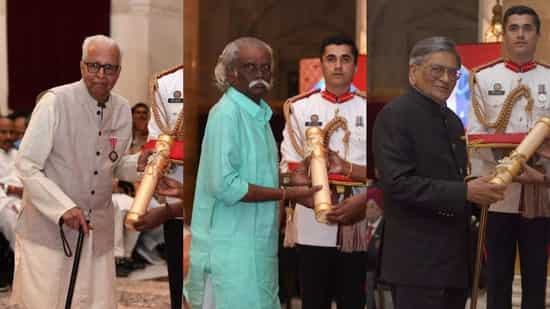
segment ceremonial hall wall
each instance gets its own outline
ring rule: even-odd
[[[5,115],[8,111],[7,99],[8,87],[7,58],[7,48],[6,43],[7,39],[6,22],[6,4],[7,0],[0,0],[0,114]]]
[[[165,70],[171,67],[181,64],[183,60],[183,36],[182,32],[183,14],[183,0],[112,0],[111,33],[112,37],[118,41],[123,50],[123,70],[114,90],[126,96],[131,104],[141,101],[149,102],[148,83],[154,73]]]
[[[272,126],[276,139],[280,139],[280,134],[284,125],[281,107],[284,99],[298,93],[298,78],[299,60],[308,57],[318,57],[320,41],[329,34],[344,33],[355,38],[356,28],[356,0],[336,1],[329,0],[279,1],[267,1],[238,0],[228,1],[204,0],[184,0],[184,43],[186,47],[184,51],[185,79],[184,89],[186,101],[193,104],[185,104],[185,188],[186,206],[192,204],[196,171],[198,164],[199,148],[208,110],[221,96],[220,92],[215,88],[213,80],[213,70],[218,57],[225,45],[240,36],[256,36],[270,44],[274,50],[275,60],[274,87],[267,100],[274,110]]]
[[[415,1],[401,0],[368,0],[368,15],[367,19],[368,29],[368,97],[392,97],[402,94],[408,84],[408,54],[416,41],[431,36],[446,36],[452,39],[457,43],[477,43],[478,15],[478,0],[465,0],[461,1],[443,0],[419,0]]]
[[[110,34],[119,44],[123,54],[122,71],[118,82],[114,90],[127,98],[131,104],[141,101],[149,102],[148,82],[153,74],[179,64],[183,63],[183,31],[182,27],[183,11],[183,0],[111,0]],[[8,114],[8,79],[7,36],[7,0],[0,0],[0,114],[4,115]],[[15,102],[10,105],[11,110],[23,110],[30,111],[34,105],[35,92],[29,98],[30,102]],[[94,11],[90,11],[78,17],[83,23],[95,19]],[[69,58],[80,57],[80,41],[78,46],[70,50],[79,54],[65,56],[61,54],[61,58]],[[70,62],[63,65],[74,67],[74,78],[78,78],[78,62]],[[45,75],[55,69],[45,64],[41,69],[41,74]],[[54,47],[64,53],[68,50],[63,47]],[[55,48],[50,44],[45,44],[40,48]],[[53,16],[57,19],[70,17],[67,16]]]
[[[94,0],[93,12],[82,6],[81,2],[69,0],[45,1],[19,0],[15,1],[6,1],[6,40],[7,66],[2,69],[7,70],[8,82],[8,105],[11,109],[28,112],[32,111],[37,95],[41,92],[52,87],[78,80],[80,76],[79,63],[80,59],[82,39],[89,34],[110,33],[110,0]]]

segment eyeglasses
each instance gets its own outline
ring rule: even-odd
[[[450,81],[455,81],[459,79],[461,75],[460,69],[459,68],[447,67],[442,65],[434,64],[433,64],[428,65],[428,66],[430,74],[433,79],[440,79],[445,73],[446,72],[448,77]]]
[[[249,63],[245,63],[241,65],[243,70],[247,73],[252,74],[256,74],[260,72],[265,75],[266,74],[271,73],[271,65],[269,64],[261,64]]]
[[[84,62],[84,63],[87,67],[88,72],[91,73],[97,73],[99,72],[101,68],[103,68],[104,74],[109,75],[115,74],[118,70],[120,66],[119,65],[105,64]]]

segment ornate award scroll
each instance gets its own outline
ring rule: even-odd
[[[159,180],[162,176],[170,163],[169,157],[170,151],[173,141],[173,137],[162,133],[158,138],[155,147],[155,152],[149,157],[147,166],[145,168],[143,177],[137,191],[132,205],[125,218],[125,225],[129,228],[133,228],[134,223],[138,220],[139,216],[143,215],[147,210],[154,192]]]
[[[314,186],[319,185],[323,186],[321,190],[315,193],[314,198],[314,208],[316,220],[321,223],[327,223],[326,214],[331,208],[331,194],[328,181],[327,162],[327,156],[325,147],[323,145],[324,136],[322,128],[316,127],[311,127],[306,130],[307,146],[311,157],[310,165],[310,169],[312,184]]]

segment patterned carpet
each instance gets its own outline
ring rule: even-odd
[[[122,278],[117,278],[117,289],[118,309],[147,309],[151,308],[160,309],[170,309],[169,291],[167,279],[143,280],[139,281]],[[10,292],[7,293],[0,293],[0,309],[18,309],[18,306],[9,306],[9,298]]]

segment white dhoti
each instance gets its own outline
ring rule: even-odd
[[[75,252],[76,244],[70,244],[73,253],[73,257],[67,258],[63,251],[58,251],[36,244],[17,235],[15,253],[15,272],[13,284],[12,303],[20,305],[24,309],[64,309]],[[82,248],[79,269],[76,282],[71,309],[116,309],[115,288],[115,267],[112,249],[101,256],[93,256],[92,248],[93,232],[91,230],[89,236],[85,236]]]

